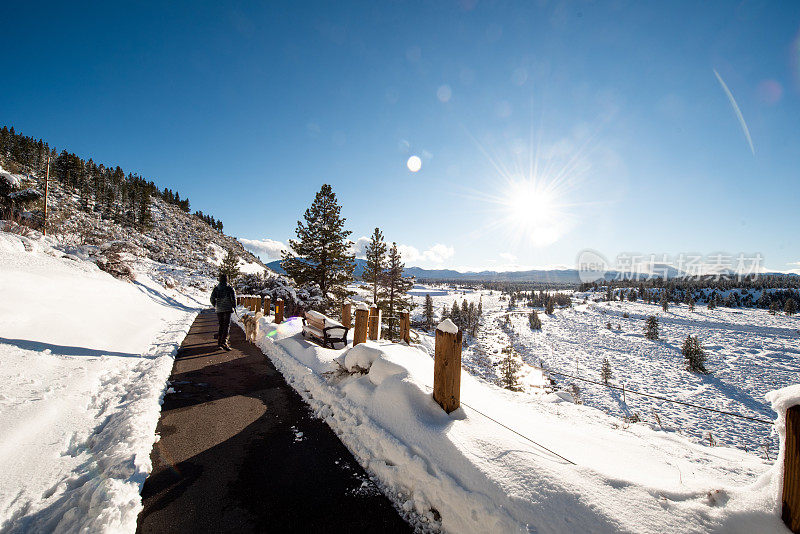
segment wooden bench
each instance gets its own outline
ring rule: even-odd
[[[303,327],[302,331],[303,337],[312,337],[322,342],[323,347],[329,346],[334,349],[334,342],[340,342],[347,345],[347,334],[349,329],[341,324],[316,311],[307,311],[303,318]]]

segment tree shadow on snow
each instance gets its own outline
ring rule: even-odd
[[[700,375],[700,379],[705,383],[715,388],[723,395],[728,398],[745,406],[751,410],[757,412],[770,419],[774,419],[776,415],[773,411],[766,406],[764,402],[756,399],[742,389],[732,384],[727,383],[712,375]]]
[[[0,337],[0,344],[6,344],[15,346],[21,349],[39,352],[50,350],[52,354],[68,356],[84,356],[99,357],[104,356],[127,357],[132,357],[139,358],[142,354],[124,352],[110,351],[99,349],[93,349],[82,347],[58,345],[36,341],[19,339],[13,339]]]
[[[174,298],[147,286],[137,281],[133,281],[133,284],[143,293],[156,302],[166,307],[177,308],[186,311],[197,311],[197,307],[188,306],[179,302]],[[204,307],[206,305],[199,303],[196,299],[192,299],[200,305]]]

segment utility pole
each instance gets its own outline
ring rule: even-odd
[[[44,211],[44,217],[43,236],[46,236],[47,229],[48,215],[48,196],[49,188],[48,190],[49,182],[49,175],[50,161],[51,157],[49,155],[47,159],[47,164],[45,186]]]

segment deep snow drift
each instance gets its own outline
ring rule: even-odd
[[[263,318],[257,344],[321,418],[328,423],[409,519],[421,529],[454,532],[784,532],[777,510],[778,477],[772,464],[736,448],[703,446],[675,433],[658,432],[645,425],[622,425],[618,419],[593,408],[562,401],[558,395],[536,396],[504,390],[462,372],[462,408],[447,416],[431,398],[433,360],[423,347],[377,342],[340,350],[325,349],[302,339],[298,318],[276,325]]]
[[[30,239],[0,231],[0,385],[0,530],[12,532],[88,531],[133,532],[141,505],[139,490],[150,470],[150,456],[160,411],[160,403],[176,350],[198,311],[200,302],[155,283],[149,273],[160,278],[168,271],[174,282],[177,272],[150,261],[136,265],[137,279],[131,283],[117,280],[74,253],[66,257],[50,239]]]

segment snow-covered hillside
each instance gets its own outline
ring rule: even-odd
[[[200,277],[186,278],[182,271],[146,259],[132,260],[137,280],[125,283],[100,270],[86,255],[86,249],[67,249],[51,239],[31,238],[0,232],[0,384],[0,530],[7,532],[133,532],[141,505],[139,491],[150,469],[150,455],[160,411],[159,405],[176,351],[205,296],[191,289],[189,284],[207,286],[210,281]],[[154,280],[167,278],[175,289],[168,289]]]
[[[227,251],[232,250],[240,259],[240,265],[243,272],[263,272],[268,270],[258,258],[246,250],[238,240],[213,229],[199,218],[158,197],[151,197],[150,208],[152,224],[145,230],[119,224],[113,220],[80,208],[81,200],[78,191],[69,189],[59,181],[51,180],[49,195],[49,221],[50,235],[64,246],[99,246],[111,242],[123,242],[140,256],[206,277],[214,277]],[[15,180],[16,187],[31,187],[40,191],[44,191],[44,179],[40,176],[15,175],[7,172],[0,165],[0,176]],[[27,219],[41,218],[41,206],[31,212],[25,213]],[[88,200],[90,209],[95,201]]]
[[[703,446],[677,434],[658,431],[646,425],[621,425],[619,419],[592,407],[563,401],[562,396],[513,393],[462,372],[462,408],[447,416],[431,398],[433,360],[424,346],[372,342],[342,350],[324,349],[301,338],[298,318],[276,326],[263,318],[257,343],[320,417],[330,425],[401,510],[421,531],[470,532],[782,532],[784,528],[776,511],[777,479],[770,462],[736,448]]]

